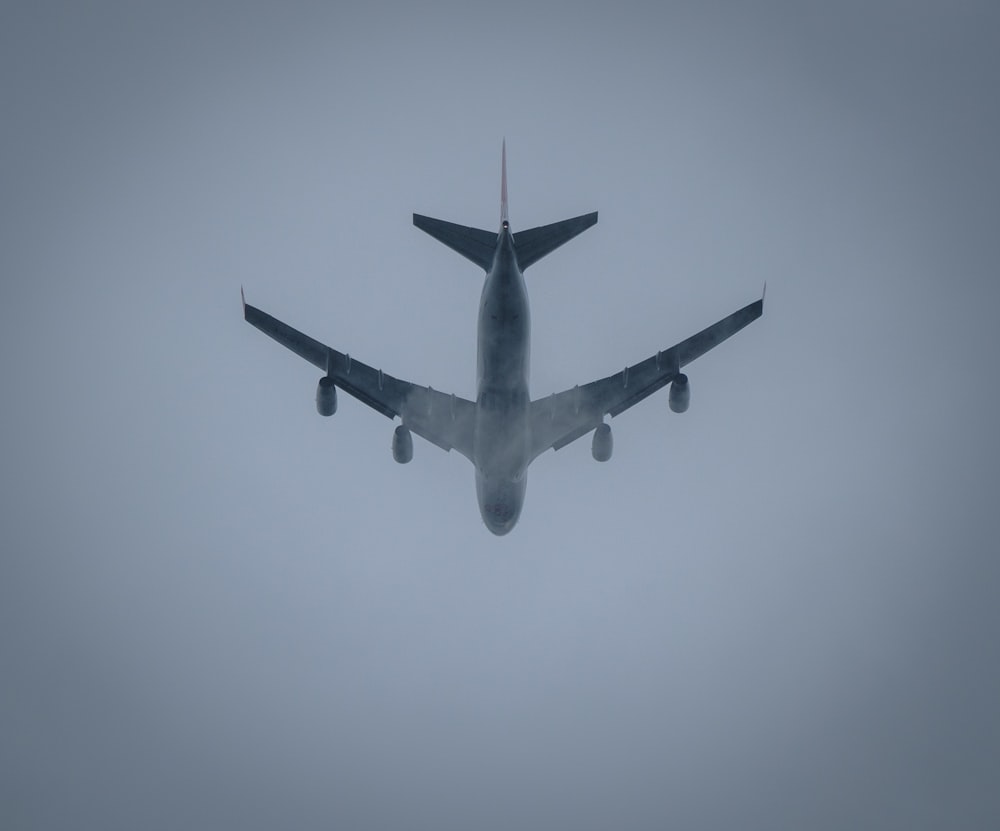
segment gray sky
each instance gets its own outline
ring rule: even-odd
[[[6,828],[713,829],[988,828],[1000,821],[1000,576],[995,529],[1000,445],[996,436],[1000,218],[1000,16],[994,3],[384,4],[90,4],[13,3],[0,12],[0,454],[0,823]],[[346,397],[333,420],[314,413],[315,370],[242,322],[238,293],[305,332],[404,378],[470,397],[474,391],[475,319],[482,274],[409,224],[412,211],[489,228],[497,226],[500,137],[507,137],[514,230],[600,209],[601,223],[527,273],[534,322],[532,393],[538,396],[602,376],[666,347],[754,299],[768,280],[766,316],[691,367],[692,409],[675,417],[659,395],[615,420],[616,458],[598,466],[584,440],[534,463],[519,528],[498,540],[480,524],[469,463],[418,440],[412,465],[392,463],[390,422]]]

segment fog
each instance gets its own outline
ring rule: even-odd
[[[0,17],[0,424],[0,823],[6,828],[713,828],[790,829],[990,827],[1000,819],[1000,572],[994,526],[999,493],[996,372],[1000,190],[1000,15],[991,3],[881,3],[480,4],[8,4]],[[498,539],[481,524],[469,461],[417,439],[409,466],[391,460],[392,422],[345,395],[331,420],[315,414],[317,370],[243,322],[239,296],[295,327],[392,375],[472,399],[481,270],[411,226],[412,211],[488,229],[498,225],[500,140],[507,137],[511,227],[516,231],[599,209],[600,223],[526,272],[532,315],[532,395],[538,397],[621,370],[755,300],[767,280],[765,316],[690,366],[691,410],[675,416],[662,391],[614,420],[615,458],[595,464],[586,438],[536,459],[518,528]]]

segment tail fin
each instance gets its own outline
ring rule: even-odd
[[[505,137],[502,142],[502,168],[501,191],[501,224],[503,228],[507,228],[509,224],[508,205],[507,177],[506,158]]]
[[[491,268],[499,239],[496,233],[444,221],[414,213],[413,224],[487,271]],[[597,211],[559,222],[514,233],[513,240],[519,267],[523,270],[596,223],[598,218]],[[502,143],[501,174],[501,232],[509,228],[506,146],[505,138]]]
[[[519,266],[523,270],[563,244],[597,223],[599,213],[594,212],[558,222],[514,233],[513,238]]]

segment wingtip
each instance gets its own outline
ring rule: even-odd
[[[246,310],[246,306],[245,293],[243,285],[241,285],[241,301],[242,309],[245,316]]]
[[[766,296],[767,281],[765,279],[763,286],[761,300],[763,302]]]

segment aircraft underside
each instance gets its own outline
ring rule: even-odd
[[[528,390],[530,354],[530,316],[523,270],[597,222],[597,212],[516,233],[509,229],[505,147],[502,159],[500,231],[494,233],[414,214],[414,224],[481,267],[486,273],[479,314],[476,401],[472,401],[395,378],[307,336],[244,301],[244,319],[324,372],[317,387],[316,408],[322,416],[336,413],[338,388],[392,420],[400,419],[393,433],[392,452],[397,463],[408,463],[413,457],[413,433],[447,451],[455,449],[475,465],[477,498],[483,522],[496,536],[508,533],[518,521],[525,496],[528,466],[541,452],[562,447],[592,432],[592,454],[597,461],[610,460],[613,447],[611,429],[605,418],[615,416],[664,387],[669,386],[668,404],[675,413],[688,410],[691,386],[682,368],[762,315],[763,297],[694,335],[612,375],[531,401]]]

